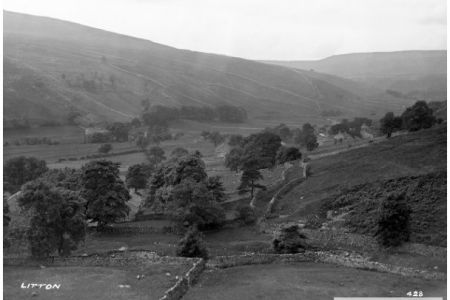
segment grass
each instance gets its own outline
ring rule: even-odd
[[[300,184],[279,201],[276,208],[278,213],[291,215],[292,219],[319,212],[321,200],[338,196],[342,189],[350,188],[356,185],[381,180],[385,180],[403,176],[412,176],[446,169],[446,127],[439,127],[393,138],[382,142],[373,144],[369,146],[314,160],[310,163],[312,175],[304,182]]]
[[[49,300],[58,299],[76,300],[87,299],[95,299],[99,300],[108,299],[128,299],[132,300],[143,299],[159,299],[167,289],[174,285],[176,281],[175,276],[183,275],[187,271],[187,267],[183,265],[170,265],[156,264],[149,267],[52,267],[48,267],[43,269],[30,267],[4,267],[4,294],[5,299],[14,299],[19,300],[31,298],[33,292],[38,293],[37,298]],[[60,290],[30,289],[21,289],[21,283],[38,283],[61,284]],[[135,277],[138,275],[146,275],[143,279],[139,280]],[[119,285],[129,285],[129,288],[120,288]],[[170,277],[165,274],[170,272]]]
[[[326,300],[332,299],[337,296],[367,297],[382,296],[387,297],[400,296],[405,297],[408,291],[421,290],[426,297],[446,295],[446,283],[438,281],[425,281],[421,279],[404,277],[397,275],[367,271],[331,265],[311,263],[296,263],[292,264],[255,265],[235,267],[226,269],[220,269],[207,271],[201,275],[200,281],[185,295],[184,299],[188,300],[199,299],[211,300],[234,299],[281,299],[292,300],[303,299]]]

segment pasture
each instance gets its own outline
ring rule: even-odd
[[[159,299],[167,289],[174,285],[176,281],[176,276],[181,276],[187,271],[188,267],[183,265],[155,264],[148,267],[50,267],[43,268],[29,267],[4,267],[4,298],[21,300],[33,298],[33,292],[38,299],[52,300],[56,299],[79,300],[128,299],[132,300],[151,299]],[[60,288],[50,290],[34,288],[25,289],[21,288],[21,284],[36,283],[61,284]],[[143,279],[138,280],[136,275],[145,275]]]
[[[198,299],[213,300],[238,299],[258,300],[265,299],[281,299],[292,300],[303,299],[328,300],[338,296],[343,297],[406,297],[407,291],[422,291],[428,297],[446,295],[446,283],[439,281],[425,281],[421,279],[404,277],[397,275],[369,271],[332,265],[313,263],[292,263],[288,264],[254,265],[236,267],[224,269],[216,269],[207,271],[202,274],[198,283],[188,291],[183,299],[190,300]]]

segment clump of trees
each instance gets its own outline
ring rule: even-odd
[[[384,247],[396,247],[409,240],[410,234],[410,217],[411,211],[408,205],[408,198],[405,193],[395,194],[397,193],[392,193],[382,199],[378,213],[377,228],[375,235],[379,244]]]
[[[196,226],[200,230],[216,228],[222,226],[225,218],[223,210],[218,203],[225,200],[225,195],[223,185],[218,177],[208,177],[205,170],[205,165],[202,159],[197,154],[189,154],[183,156],[171,158],[157,166],[149,181],[144,207],[148,207],[155,212],[163,213],[172,216],[181,224],[185,227]]]
[[[35,179],[39,177],[43,174],[48,171],[48,169],[45,160],[40,160],[34,157],[29,157],[21,156],[7,160],[3,168],[4,181],[6,182],[10,193],[14,193],[18,191],[23,184],[27,182]]]
[[[178,148],[174,148],[171,152],[170,156],[173,157],[181,157],[189,154],[189,151],[187,149],[180,147],[176,147]]]
[[[429,107],[425,101],[417,101],[413,106],[409,107],[403,112],[401,116],[395,116],[393,112],[388,112],[380,121],[380,129],[382,133],[387,135],[387,138],[391,136],[393,132],[403,129],[410,131],[417,131],[422,129],[426,129],[431,127],[438,122],[434,114],[433,109]]]
[[[251,135],[243,139],[239,146],[232,149],[230,151],[225,158],[225,165],[233,171],[242,171],[241,182],[238,188],[239,193],[243,194],[248,193],[253,197],[255,189],[264,189],[265,187],[258,183],[263,178],[260,170],[266,168],[271,168],[275,166],[277,153],[281,145],[281,138],[276,134],[269,131],[263,131],[263,132]]]
[[[282,164],[286,162],[298,160],[302,158],[302,155],[298,148],[294,147],[287,147],[283,146],[279,148],[279,149],[276,156],[277,163]]]
[[[302,233],[297,225],[293,225],[282,229],[278,237],[275,238],[272,243],[274,251],[277,253],[288,254],[303,252],[309,248],[306,235]]]

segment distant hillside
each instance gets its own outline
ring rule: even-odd
[[[393,52],[361,53],[338,55],[315,61],[265,61],[267,63],[285,66],[298,69],[311,70],[330,74],[376,86],[385,90],[391,90],[400,92],[404,94],[408,97],[414,97],[418,99],[424,99],[432,101],[441,101],[446,100],[446,63],[447,59],[446,50],[440,51],[405,51]]]
[[[389,110],[400,112],[412,101],[393,95],[389,95],[382,90],[344,79],[317,73],[298,71],[287,68],[236,58],[176,49],[148,41],[58,20],[8,12],[4,12],[4,121],[26,120],[36,124],[51,121],[66,123],[70,115],[80,113],[84,122],[97,122],[107,120],[127,120],[142,112],[141,102],[148,98],[152,104],[161,104],[169,106],[230,104],[244,107],[251,118],[265,120],[308,122],[318,123],[325,122],[322,111],[339,110],[343,117],[366,116],[377,118]]]

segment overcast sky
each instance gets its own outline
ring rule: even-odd
[[[75,22],[94,27],[147,39],[179,48],[237,56],[252,59],[274,59],[285,60],[318,59],[337,54],[360,52],[430,49],[446,49],[446,0],[251,0],[76,0],[3,0],[3,8],[7,10],[51,17]]]

